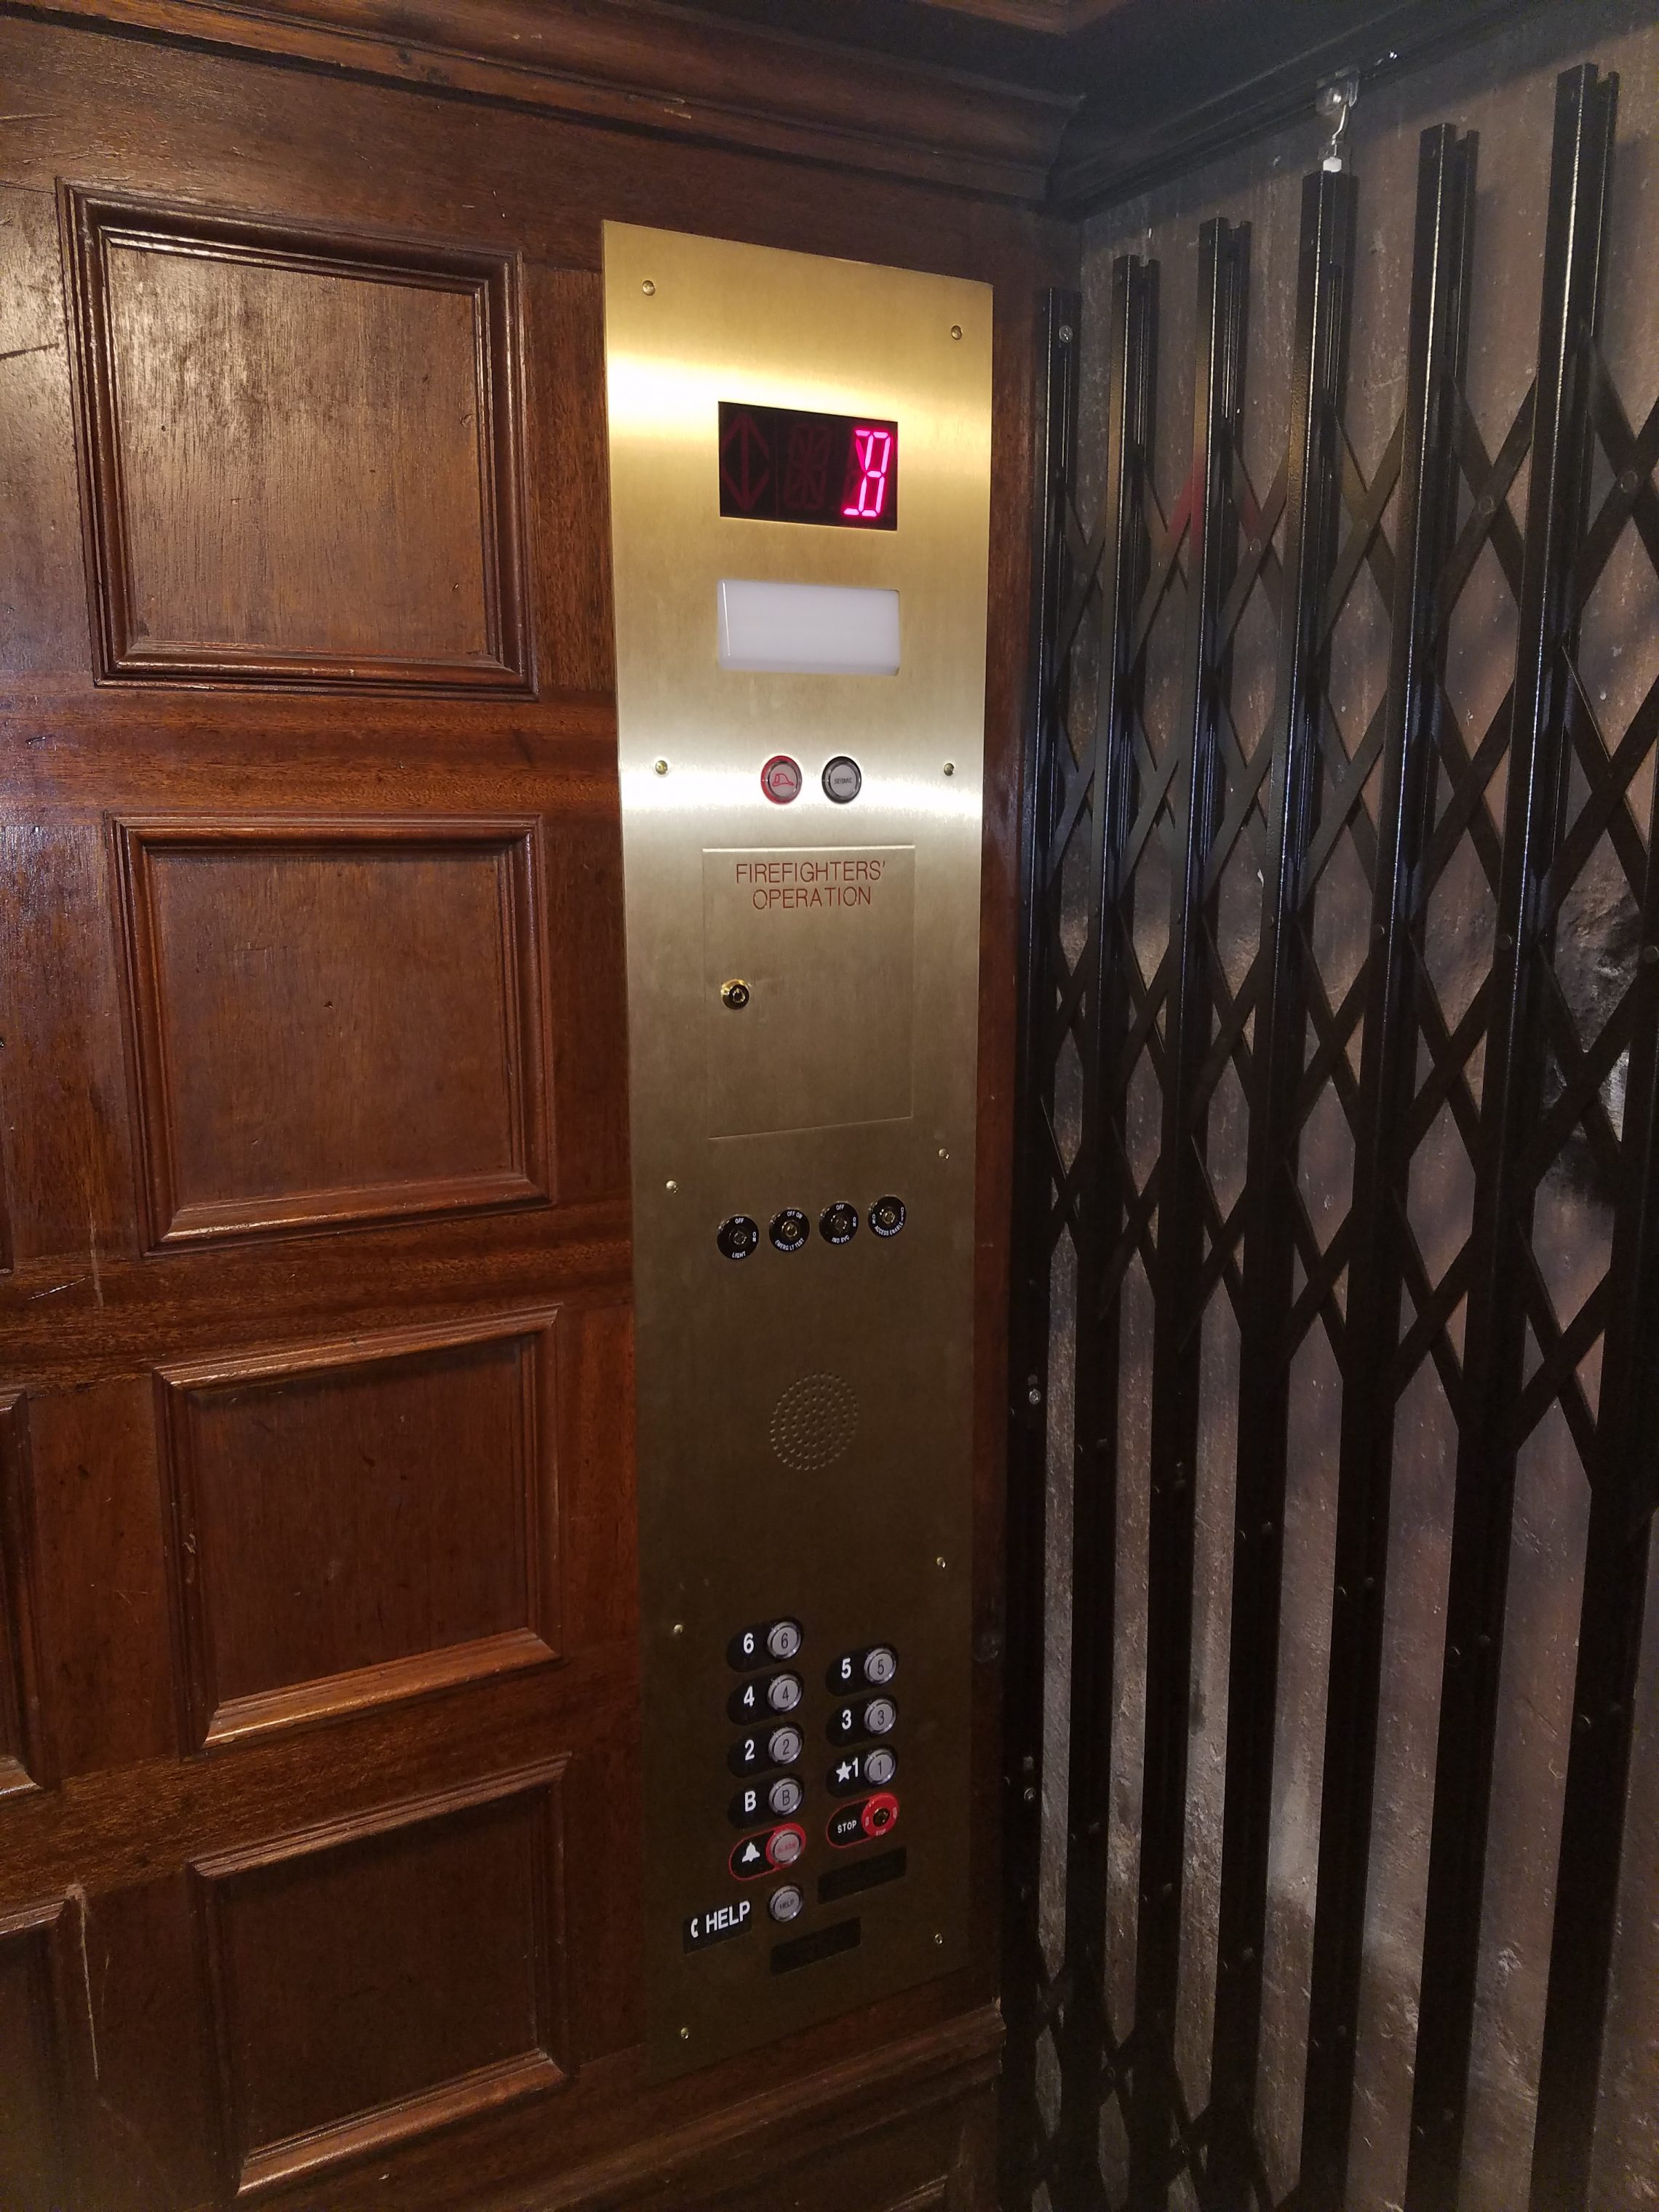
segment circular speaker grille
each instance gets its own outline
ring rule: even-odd
[[[825,1468],[842,1456],[851,1445],[859,1419],[859,1403],[853,1388],[839,1376],[816,1373],[796,1381],[783,1392],[774,1410],[769,1430],[771,1446],[781,1462],[793,1470],[808,1474]]]

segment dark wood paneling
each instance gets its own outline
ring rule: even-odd
[[[560,2084],[565,2075],[562,1760],[536,1769],[195,1863],[216,2040],[228,2177],[239,2195],[302,2175],[310,2183],[339,2163]]]
[[[159,1376],[171,1506],[171,1568],[178,1612],[187,1741],[196,1747],[462,1684],[556,1656],[560,1639],[559,1527],[552,1316],[393,1334],[167,1370]]]
[[[188,821],[121,823],[128,966],[152,1244],[533,1201],[550,1194],[538,824],[465,821]]]
[[[1050,159],[1076,97],[888,58],[862,67],[830,45],[750,24],[732,38],[701,13],[690,20],[656,0],[608,0],[599,9],[574,0],[420,0],[414,5],[329,0],[228,9],[182,0],[58,0],[58,12],[112,21],[133,28],[291,56],[384,77],[488,95],[568,116],[606,118],[680,137],[735,143],[818,163],[1029,198],[1040,198]]]
[[[84,2002],[77,2007],[74,1968],[69,1952],[74,1912],[67,1900],[57,1899],[0,1915],[0,2201],[9,2212],[55,2212],[74,2200],[80,2182],[76,2138],[84,2102]]]
[[[106,2212],[185,2212],[252,2185],[270,2206],[401,2209],[666,2205],[981,2209],[994,2046],[994,1855],[971,1837],[978,1966],[668,2088],[644,2076],[625,1044],[606,489],[600,222],[611,216],[964,273],[997,286],[979,1329],[994,1345],[1002,1297],[1012,818],[1024,647],[1030,301],[1070,246],[1036,218],[939,190],[614,130],[319,70],[0,11],[9,125],[0,325],[22,406],[0,409],[9,580],[1,956],[34,987],[8,1008],[0,1093],[15,1264],[0,1279],[4,1390],[26,1392],[37,1525],[36,1635],[61,1778],[0,1804],[0,1908],[76,1895],[72,1981],[97,2028],[98,2094],[85,2109],[78,2202]],[[60,176],[151,238],[129,255],[176,304],[192,285],[241,305],[288,344],[302,324],[337,361],[377,276],[441,337],[454,296],[420,272],[514,270],[522,314],[523,659],[540,688],[375,680],[278,665],[294,629],[255,633],[270,675],[97,678],[77,508],[76,326],[53,217]],[[483,1808],[556,1750],[568,1894],[568,2037],[522,2035],[526,1939],[505,1943],[526,1815]],[[977,1791],[994,1800],[1000,1419],[994,1358],[979,1405]],[[362,488],[373,444],[329,422],[301,362],[302,473]],[[556,1462],[560,1607],[539,1616],[514,1582]],[[370,580],[426,575],[441,547],[388,543],[357,540]],[[436,385],[459,374],[441,343],[437,381],[404,412],[461,451]],[[502,1348],[531,1336],[538,1369],[534,1442]],[[455,1182],[516,1160],[526,1189],[483,1206]],[[179,369],[172,331],[150,326],[149,392]],[[550,2098],[516,2091],[539,2050],[566,2074]],[[411,1212],[409,1184],[447,1180],[459,1205]],[[486,1663],[534,1635],[559,1663]],[[186,249],[161,276],[152,246],[170,225]]]
[[[523,688],[529,678],[521,588],[520,311],[516,264],[508,257],[311,231],[67,190],[63,216],[79,343],[80,418],[94,631],[105,677]]]
[[[54,1778],[39,1644],[39,1569],[27,1400],[21,1393],[0,1394],[0,1796],[49,1784]]]

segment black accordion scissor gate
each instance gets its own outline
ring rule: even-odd
[[[1590,2205],[1650,1522],[1659,1490],[1659,684],[1607,728],[1577,665],[1581,618],[1616,551],[1659,569],[1659,404],[1633,428],[1598,344],[1618,82],[1585,65],[1559,80],[1552,155],[1536,372],[1505,435],[1489,447],[1465,389],[1477,148],[1449,125],[1420,146],[1404,408],[1368,482],[1344,428],[1361,185],[1339,168],[1304,182],[1287,439],[1265,491],[1243,460],[1249,237],[1218,216],[1200,238],[1191,464],[1167,516],[1153,490],[1160,271],[1134,255],[1114,264],[1100,498],[1079,512],[1080,300],[1048,302],[1037,706],[1027,766],[1025,934],[1012,1306],[1003,2203],[1336,2211],[1347,2203],[1383,1697],[1396,1425],[1426,1364],[1455,1433],[1405,2207],[1451,2212],[1460,2196],[1518,1462],[1547,1419],[1561,1424],[1589,1493],[1573,1703],[1537,2086],[1531,2212]],[[1297,1362],[1317,1353],[1340,1390],[1299,2156],[1277,2190],[1255,2120],[1262,2056],[1285,1530]],[[1212,1311],[1230,1308],[1231,1553],[1207,2102],[1189,2110],[1176,2039],[1188,1863],[1201,1401]],[[1138,1719],[1132,2010],[1127,2026],[1109,2001],[1115,1686],[1125,1395],[1145,1397],[1145,1697]],[[1052,1399],[1066,1401],[1070,1647],[1060,1931],[1044,1941],[1043,1782]],[[1449,638],[1478,567],[1508,594],[1512,679],[1495,709],[1474,720],[1449,694]],[[1565,1313],[1538,1194],[1568,1164],[1594,1182],[1610,1225]],[[1561,921],[1591,877],[1629,925],[1618,940],[1592,1019],[1568,987]],[[1437,945],[1437,900],[1453,871],[1480,884],[1491,925],[1477,986],[1449,994]],[[1386,676],[1373,704],[1345,728],[1332,657],[1364,595],[1387,630]],[[1470,1190],[1451,1249],[1428,1250],[1409,1201],[1431,1143],[1458,1152]],[[1236,658],[1248,624],[1269,641],[1272,704],[1252,720]],[[1074,1321],[1056,1337],[1050,1304],[1063,1250]],[[1337,1144],[1346,1165],[1317,1193],[1306,1161]],[[1126,1300],[1145,1313],[1144,1346],[1126,1369]]]

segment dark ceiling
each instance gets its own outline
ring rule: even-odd
[[[1050,198],[1059,210],[1075,214],[1126,196],[1166,173],[1304,113],[1310,119],[1317,83],[1352,69],[1370,82],[1496,30],[1553,0],[673,0],[691,12],[740,20],[865,55],[887,54],[997,83],[1073,97],[1078,104],[1053,173]]]

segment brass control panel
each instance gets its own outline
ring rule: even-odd
[[[661,2075],[700,2066],[968,1963],[972,1273],[981,775],[990,447],[991,295],[975,283],[611,224],[605,228],[606,325],[629,1006],[643,1662],[646,1957],[652,2065]]]

